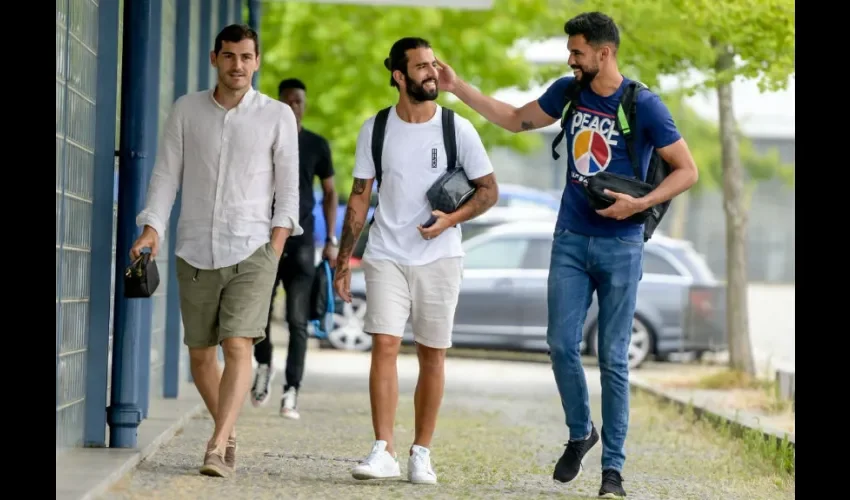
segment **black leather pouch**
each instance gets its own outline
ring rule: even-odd
[[[588,178],[585,188],[591,207],[595,210],[602,210],[612,205],[616,199],[604,193],[606,189],[613,192],[626,194],[635,198],[640,198],[650,193],[653,189],[652,185],[634,178],[606,172],[601,172]],[[642,212],[638,212],[625,220],[638,223],[644,222],[652,213],[652,207]]]
[[[124,275],[124,297],[129,298],[149,298],[154,294],[160,282],[160,278],[157,266],[155,261],[151,259],[151,253],[142,253],[138,259],[126,268]]]

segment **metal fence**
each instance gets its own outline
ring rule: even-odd
[[[56,0],[56,381],[56,447],[74,445],[81,442],[84,416],[87,341],[90,307],[90,267],[91,263],[93,183],[95,141],[95,120],[98,36],[98,4],[93,0]]]

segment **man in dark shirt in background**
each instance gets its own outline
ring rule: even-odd
[[[297,397],[304,370],[308,334],[307,329],[310,294],[315,270],[314,218],[313,213],[315,202],[313,191],[314,176],[320,179],[323,192],[323,208],[327,234],[323,255],[332,265],[335,261],[338,242],[334,234],[338,201],[334,183],[334,175],[330,148],[327,139],[302,127],[302,119],[306,103],[306,87],[300,80],[294,78],[281,81],[278,88],[279,100],[289,105],[295,115],[299,133],[299,218],[300,224],[304,231],[302,235],[288,239],[284,248],[272,297],[276,291],[278,280],[282,281],[286,297],[286,314],[289,332],[289,342],[282,401],[280,411],[282,417],[298,420]],[[272,310],[270,306],[265,339],[254,347],[254,355],[258,365],[251,393],[252,403],[259,407],[267,402],[274,373],[272,366],[273,347],[270,339]]]

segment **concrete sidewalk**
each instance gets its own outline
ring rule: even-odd
[[[207,417],[195,418],[176,437],[115,486],[105,498],[230,498],[338,498],[418,497],[441,498],[542,498],[556,495],[566,498],[595,497],[599,487],[601,446],[596,446],[585,460],[585,473],[572,485],[555,485],[551,479],[552,467],[562,452],[567,433],[549,366],[539,364],[449,359],[447,369],[447,391],[433,446],[433,462],[441,483],[433,487],[413,486],[403,480],[383,482],[353,481],[348,470],[370,450],[372,435],[367,384],[369,356],[353,353],[314,351],[309,353],[308,372],[300,401],[301,421],[282,420],[276,412],[282,373],[275,381],[275,394],[267,407],[256,409],[247,404],[239,422],[238,472],[227,480],[204,477],[197,473],[213,423]],[[631,499],[771,499],[794,498],[794,480],[778,477],[772,468],[741,452],[738,444],[692,424],[672,410],[661,410],[650,397],[633,396],[624,484]],[[411,441],[413,421],[412,395],[416,374],[416,359],[405,355],[399,361],[401,391],[396,428],[396,438],[404,475],[406,464],[403,455]],[[591,367],[588,371],[594,417],[599,425],[599,372]],[[283,366],[283,359],[276,353],[277,366]]]

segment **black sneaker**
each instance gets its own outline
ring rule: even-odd
[[[554,480],[558,481],[562,483],[567,483],[573,480],[580,474],[582,467],[582,460],[585,455],[599,440],[599,436],[593,424],[591,434],[588,438],[583,440],[569,441],[566,446],[566,450],[556,464],[553,476]]]
[[[603,498],[620,499],[626,497],[626,493],[622,485],[623,480],[621,475],[617,470],[612,469],[602,471],[602,484],[599,493],[599,497]]]

